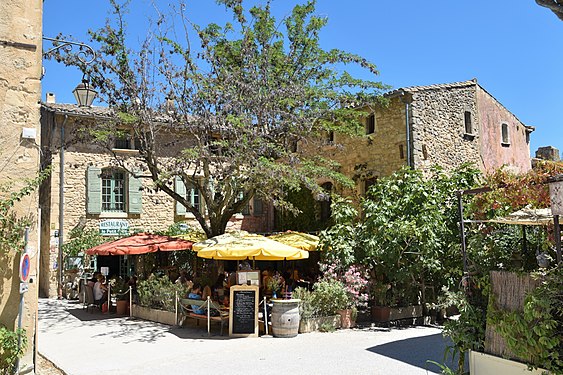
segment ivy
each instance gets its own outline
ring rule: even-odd
[[[12,374],[17,359],[22,357],[27,347],[27,340],[26,331],[23,329],[17,329],[16,331],[12,331],[3,326],[0,326],[0,374],[4,375]]]
[[[493,325],[495,329],[506,341],[508,349],[518,357],[527,361],[529,366],[533,368],[541,367],[556,374],[563,373],[563,265],[540,274],[542,281],[541,285],[528,294],[525,300],[523,311],[502,311],[494,307],[494,300],[490,304],[486,323]]]

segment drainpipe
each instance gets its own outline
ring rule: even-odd
[[[404,91],[401,91],[401,99],[405,106],[405,118],[406,140],[406,151],[407,165],[412,168],[414,168],[412,153],[411,129],[410,124],[410,105],[412,102],[412,94]]]
[[[63,121],[61,125],[60,134],[61,139],[60,150],[59,183],[59,227],[58,234],[59,242],[58,246],[59,254],[58,260],[59,276],[58,299],[62,299],[63,279],[63,251],[62,247],[63,243],[64,210],[64,139],[65,132],[64,134],[65,125],[68,117],[66,114]]]

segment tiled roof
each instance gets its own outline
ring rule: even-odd
[[[81,107],[77,105],[73,104],[53,103],[47,103],[41,102],[41,107],[48,111],[62,114],[66,114],[74,116],[89,117],[101,117],[108,118],[113,117],[114,113],[113,110],[107,107],[100,107],[96,106],[88,107]]]
[[[441,84],[426,85],[420,86],[413,86],[401,88],[391,91],[384,95],[391,97],[396,95],[402,92],[416,92],[432,90],[448,89],[457,88],[467,87],[477,85],[477,79],[472,79],[472,80],[457,82]]]

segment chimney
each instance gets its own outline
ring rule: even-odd
[[[540,147],[536,152],[536,158],[545,160],[556,161],[560,161],[560,157],[559,150],[556,148],[552,146],[547,146],[545,147]]]
[[[57,103],[56,102],[56,100],[55,93],[49,92],[47,93],[46,94],[46,103],[53,104]]]

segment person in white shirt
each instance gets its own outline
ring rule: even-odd
[[[93,290],[94,300],[99,303],[103,303],[107,298],[107,286],[103,283],[105,283],[105,277],[99,273],[98,277],[98,281],[94,284]]]

